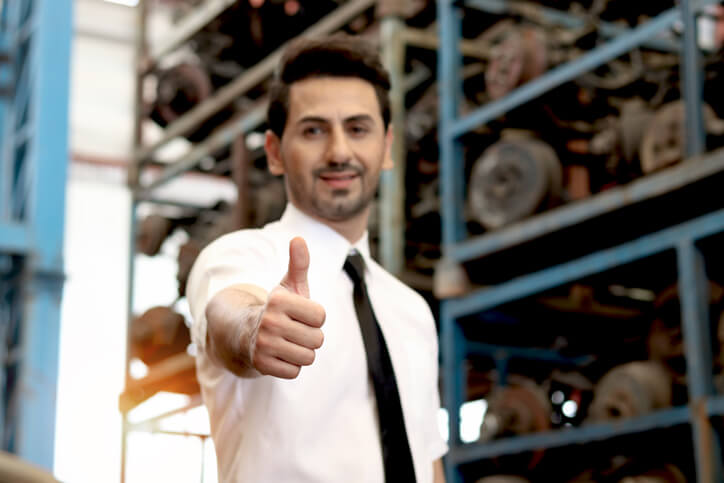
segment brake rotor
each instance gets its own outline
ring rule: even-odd
[[[681,161],[685,157],[686,138],[686,126],[685,105],[681,99],[664,105],[657,111],[645,130],[640,147],[640,156],[641,168],[644,173],[649,173]],[[704,123],[708,130],[713,125],[718,124],[716,114],[709,105],[703,104],[703,115]]]
[[[469,198],[473,216],[484,226],[489,229],[496,229],[527,217],[536,212],[549,194],[560,192],[562,183],[562,169],[555,153],[551,147],[537,140],[529,139],[517,139],[498,142],[486,150],[473,167],[470,180]]]
[[[542,30],[531,27],[520,27],[505,31],[499,43],[493,47],[489,64],[485,73],[486,90],[492,99],[497,99],[502,97],[519,85],[539,76],[544,72],[547,66],[546,36]]]
[[[604,376],[595,387],[593,400],[589,409],[589,419],[593,421],[615,421],[643,415],[657,409],[670,406],[672,397],[672,384],[670,376],[661,364],[653,361],[635,361],[615,367]]]

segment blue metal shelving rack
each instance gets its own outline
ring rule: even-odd
[[[61,297],[64,278],[63,249],[66,171],[68,163],[68,139],[69,60],[72,29],[72,0],[14,0],[0,2],[0,359],[0,449],[52,471],[53,461]]]
[[[724,399],[714,396],[707,326],[708,288],[703,256],[696,242],[724,232],[724,209],[595,253],[516,278],[500,285],[440,302],[443,397],[450,419],[450,451],[446,458],[446,476],[449,483],[462,482],[461,465],[492,457],[535,449],[567,446],[675,425],[692,424],[697,482],[722,481],[719,442],[709,417],[722,414]],[[516,2],[503,0],[440,0],[438,4],[439,45],[438,70],[441,101],[439,131],[440,146],[443,254],[446,261],[460,263],[491,255],[507,248],[674,190],[710,175],[724,171],[724,150],[703,155],[705,137],[701,112],[702,84],[699,52],[696,43],[696,9],[702,6],[688,0],[631,30],[602,24],[600,32],[611,39],[579,58],[557,67],[499,99],[460,118],[458,106],[462,95],[460,40],[462,16],[468,7],[501,14]],[[465,399],[464,359],[477,348],[466,341],[458,322],[459,318],[484,311],[591,275],[666,251],[674,251],[681,290],[682,321],[687,358],[689,405],[662,411],[614,425],[605,424],[505,439],[482,444],[462,444],[459,432],[459,409]],[[465,189],[461,136],[478,126],[490,121],[554,88],[643,44],[653,45],[680,52],[687,121],[687,155],[692,159],[676,167],[594,196],[590,199],[553,210],[493,233],[467,239],[462,215]],[[541,13],[560,24],[573,26],[577,20],[563,13],[541,8]],[[663,35],[678,21],[684,26],[681,43]]]

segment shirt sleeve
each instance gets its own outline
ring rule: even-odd
[[[204,353],[206,342],[206,326],[205,311],[208,301],[221,290],[235,284],[252,284],[270,291],[279,281],[274,245],[260,230],[243,230],[226,235],[209,244],[200,254],[191,270],[187,287],[187,297],[192,317],[191,336],[199,351]]]

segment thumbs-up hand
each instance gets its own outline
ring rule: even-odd
[[[258,329],[252,350],[252,363],[260,373],[288,379],[297,378],[302,366],[311,365],[315,358],[315,351],[323,344],[323,334],[321,328],[326,316],[324,307],[309,299],[310,294],[307,275],[310,259],[306,243],[303,238],[297,237],[290,241],[289,265],[287,272],[278,286],[270,293],[265,306],[261,314]]]

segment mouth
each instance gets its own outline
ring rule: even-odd
[[[359,176],[358,172],[348,171],[342,172],[325,172],[319,174],[319,178],[332,189],[344,189],[349,187]]]

